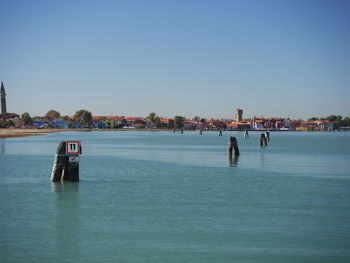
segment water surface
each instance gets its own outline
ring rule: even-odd
[[[0,139],[0,262],[340,262],[350,262],[350,133],[271,133],[271,140],[268,146],[261,148],[259,144],[260,133],[250,132],[250,139],[243,139],[243,133],[226,132],[221,138],[215,132],[206,132],[201,136],[196,132],[175,133],[165,132],[67,132],[24,138]],[[54,154],[58,143],[63,140],[82,140],[83,150],[80,165],[80,183],[50,183],[50,177]],[[238,158],[227,158],[226,149],[229,135],[237,137],[241,154]]]

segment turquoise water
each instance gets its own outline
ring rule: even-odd
[[[271,140],[266,148],[259,147],[259,133],[250,132],[250,139],[243,139],[243,133],[224,133],[223,138],[212,132],[206,132],[201,136],[196,132],[174,133],[168,132],[94,132],[67,132],[35,137],[6,139],[0,139],[0,262],[216,262],[350,262],[350,133],[271,133]],[[80,164],[80,183],[50,183],[50,176],[56,147],[61,140],[81,140],[83,149]],[[225,153],[229,136],[237,136],[241,154],[238,159],[229,159]]]

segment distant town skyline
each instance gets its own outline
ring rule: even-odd
[[[69,1],[0,1],[2,12],[0,19],[1,46],[0,53],[0,78],[6,89],[7,111],[21,114],[25,112],[41,116],[51,109],[57,110],[63,115],[70,115],[81,109],[87,109],[95,115],[147,116],[151,111],[167,119],[177,115],[189,117],[199,116],[206,118],[234,118],[236,108],[244,109],[243,118],[256,116],[307,119],[314,116],[325,117],[332,114],[350,116],[349,98],[350,94],[350,1],[330,1],[324,0],[246,1]]]

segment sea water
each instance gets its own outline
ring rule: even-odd
[[[259,146],[260,132],[251,132],[247,140],[240,132],[225,132],[221,138],[217,132],[204,132],[202,136],[197,132],[174,133],[170,132],[131,132],[93,131],[89,132],[64,132],[34,137],[1,139],[0,144],[0,262],[180,262],[350,262],[350,133],[321,133],[271,132],[267,148]],[[80,161],[80,183],[50,183],[50,176],[56,148],[59,142],[65,140],[81,140],[83,150]],[[227,158],[227,145],[229,136],[236,136],[241,153],[238,158]]]

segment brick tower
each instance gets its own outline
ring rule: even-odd
[[[236,119],[235,117],[236,121],[236,122],[240,122],[244,119],[242,119],[243,114],[243,110],[241,109],[236,109]]]

